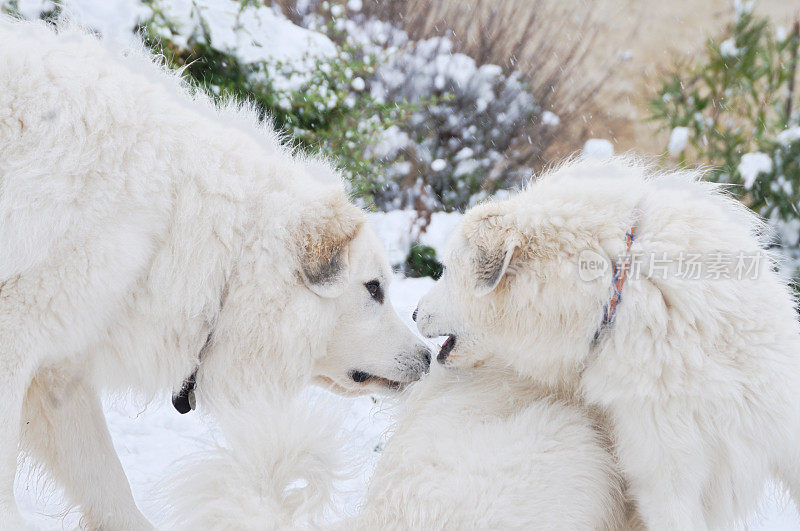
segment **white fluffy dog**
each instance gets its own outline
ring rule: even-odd
[[[363,213],[350,203],[338,176],[322,163],[292,154],[269,128],[260,127],[253,112],[232,106],[220,110],[201,95],[190,97],[174,73],[165,72],[142,50],[116,51],[83,32],[0,18],[0,386],[3,390],[0,418],[0,516],[4,530],[23,526],[14,502],[13,485],[20,439],[82,512],[85,525],[94,528],[134,530],[152,527],[136,508],[107,430],[97,394],[102,390],[135,390],[148,397],[183,388],[183,407],[193,406],[191,384],[196,384],[198,401],[212,412],[258,407],[271,396],[293,391],[313,380],[343,392],[399,386],[418,378],[429,364],[429,351],[401,322],[384,296],[391,274],[380,243],[364,223]]]
[[[255,426],[242,420],[225,447],[197,456],[190,465],[177,471],[163,499],[169,515],[166,525],[170,529],[256,530],[318,527],[341,529],[570,529],[591,530],[618,529],[624,514],[620,483],[607,438],[594,429],[594,422],[584,409],[542,393],[534,382],[505,369],[487,366],[459,373],[438,368],[411,389],[369,485],[365,503],[357,516],[325,525],[337,515],[331,501],[336,498],[335,481],[348,474],[341,444],[337,444],[335,421],[324,409],[296,401],[281,407],[272,417],[285,420],[278,426]]]
[[[435,370],[421,382],[415,385],[382,455],[369,486],[366,502],[360,515],[348,527],[362,529],[488,529],[592,530],[617,529],[624,514],[620,485],[608,442],[593,428],[593,421],[583,408],[557,400],[542,393],[538,385],[507,370],[488,365],[467,371]]]
[[[754,508],[770,475],[776,474],[800,500],[800,332],[792,291],[779,277],[764,250],[762,224],[754,214],[696,173],[682,171],[659,174],[629,159],[569,163],[531,184],[527,189],[504,201],[491,201],[469,210],[450,242],[443,277],[418,305],[417,324],[426,336],[450,335],[438,358],[447,366],[470,367],[495,358],[551,387],[602,408],[608,418],[623,475],[647,528],[674,530],[716,528],[735,522]]]

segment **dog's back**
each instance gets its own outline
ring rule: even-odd
[[[170,144],[147,136],[154,122],[163,119],[166,109],[158,105],[159,98],[147,98],[148,84],[145,77],[134,75],[111,56],[97,39],[84,33],[66,29],[59,35],[44,23],[24,23],[0,17],[0,161],[0,244],[4,250],[0,259],[0,280],[6,279],[41,263],[54,254],[96,233],[151,222],[157,209],[165,210],[168,187],[163,161],[169,156]]]
[[[580,406],[556,400],[533,383],[503,369],[480,368],[466,373],[452,373],[442,369],[436,370],[414,390],[386,447],[370,484],[364,509],[358,520],[360,529],[392,528],[403,529],[617,529],[623,516],[621,486],[607,442],[593,427],[589,414]]]
[[[618,233],[608,254],[616,261],[628,231],[635,235],[629,252],[631,267],[613,325],[602,330],[582,377],[582,389],[588,401],[606,407],[613,421],[617,451],[648,526],[657,522],[674,527],[723,526],[739,521],[755,508],[769,476],[776,472],[797,497],[800,492],[800,455],[796,449],[800,428],[797,391],[800,387],[800,331],[793,292],[777,270],[764,222],[717,184],[702,181],[702,172],[686,171],[658,172],[633,160],[616,159],[603,163],[577,164],[555,172],[552,185],[532,186],[532,193],[563,195],[589,213],[571,220],[585,229],[600,225]],[[601,220],[588,219],[597,212]]]
[[[123,47],[65,23],[55,27],[42,22],[24,22],[0,16],[0,225],[0,282],[45,260],[49,256],[96,232],[112,232],[116,226],[124,233],[130,225],[147,226],[151,233],[163,232],[180,190],[197,185],[208,193],[238,197],[255,187],[252,182],[260,182],[262,187],[280,187],[294,179],[274,180],[276,165],[293,175],[298,164],[269,123],[259,123],[256,112],[239,102],[217,105],[201,91],[192,89],[139,43]]]

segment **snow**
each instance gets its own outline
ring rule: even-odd
[[[38,17],[40,13],[52,9],[53,5],[53,2],[49,0],[18,0],[17,4],[17,8],[20,14],[27,19],[33,19]]]
[[[388,24],[368,19],[362,24],[347,24],[349,39],[379,56],[379,67],[374,78],[369,81],[370,95],[378,102],[405,101],[413,103],[449,95],[454,103],[450,104],[435,101],[413,110],[404,127],[410,138],[405,145],[396,145],[395,156],[383,157],[380,162],[387,166],[387,174],[395,183],[418,176],[409,173],[423,174],[424,183],[412,191],[431,210],[442,210],[467,206],[474,192],[460,177],[468,174],[485,175],[501,160],[521,127],[537,118],[540,110],[518,73],[504,73],[501,67],[489,64],[478,65],[474,59],[464,54],[454,52],[453,44],[448,38],[438,37],[411,42],[407,34]],[[455,156],[465,148],[470,148],[472,164],[460,164],[464,161]],[[516,168],[501,176],[501,180],[518,181],[520,170]],[[390,194],[379,207],[389,209],[394,198]],[[408,165],[408,152],[417,161],[431,163]],[[436,180],[438,192],[434,192],[429,185]]]
[[[520,163],[508,166],[497,163],[509,154],[522,131],[542,113],[520,72],[505,72],[499,65],[480,64],[466,54],[456,52],[452,41],[447,36],[413,41],[406,32],[392,24],[372,18],[363,13],[363,0],[340,2],[299,2],[296,7],[300,22],[295,25],[269,3],[228,0],[114,0],[64,0],[68,8],[80,22],[113,38],[131,39],[134,24],[154,18],[152,28],[179,46],[196,41],[236,56],[249,73],[247,78],[256,83],[268,80],[275,91],[275,104],[282,109],[290,109],[301,87],[319,109],[356,105],[358,95],[367,92],[377,103],[409,103],[417,106],[409,109],[410,117],[388,142],[382,140],[382,149],[367,150],[366,154],[387,169],[376,177],[376,185],[382,189],[377,206],[385,211],[422,200],[428,210],[445,210],[474,204],[475,188],[465,183],[483,177],[494,168],[502,168],[497,183],[512,186],[520,183],[533,171]],[[327,64],[318,60],[336,55],[373,65],[375,69],[352,76],[346,86],[325,92],[311,81],[316,71],[324,72]],[[25,15],[34,18],[44,8],[50,8],[52,0],[23,0]],[[344,45],[340,50],[327,35],[326,16],[331,16]],[[551,111],[541,117],[544,127],[558,125],[561,119]],[[473,161],[456,160],[456,152],[469,147]],[[400,190],[399,182],[419,181],[415,173],[424,178],[409,190]],[[221,87],[209,86],[210,90],[219,93]],[[335,90],[347,90],[346,94],[337,96]],[[9,0],[0,0],[0,5],[9,5]],[[316,8],[327,12],[323,17]]]
[[[345,10],[345,8],[338,4],[336,4],[330,7],[330,13],[332,17],[336,18],[340,17],[344,14]]]
[[[148,16],[151,12],[149,8],[140,2],[132,2],[128,0],[65,0],[57,2],[50,0],[17,0],[16,6],[20,14],[27,19],[37,19],[41,13],[53,10],[56,3],[62,4],[64,13],[71,19],[123,43],[129,43],[135,40],[134,30],[140,20]],[[0,0],[0,7],[10,5],[9,0]]]
[[[794,126],[780,132],[777,136],[777,140],[781,145],[786,146],[795,142],[800,141],[800,126]]]
[[[668,147],[668,152],[671,154],[678,154],[684,151],[687,146],[689,135],[689,129],[686,127],[676,127],[671,131]]]
[[[465,147],[458,151],[453,159],[457,161],[463,161],[472,158],[474,153],[472,149],[468,147]]]
[[[748,153],[743,155],[737,169],[742,177],[745,188],[750,189],[754,183],[759,174],[764,173],[768,173],[772,171],[772,160],[768,154],[758,152]]]
[[[359,92],[364,90],[366,86],[366,84],[363,78],[359,77],[358,77],[354,79],[353,80],[351,84],[351,85],[353,89]]]
[[[737,19],[744,15],[752,13],[754,8],[755,4],[754,0],[734,0],[734,8],[736,15]]]
[[[786,246],[795,247],[800,240],[800,219],[793,218],[777,224],[777,230],[779,234],[782,245]]]
[[[180,27],[180,36],[187,40],[191,35],[200,33],[197,12],[201,15],[203,25],[207,28],[210,42],[215,48],[227,51],[237,56],[242,63],[258,64],[266,62],[275,89],[279,91],[294,91],[309,79],[320,58],[331,57],[337,53],[337,47],[329,38],[321,33],[303,28],[294,24],[273,8],[262,6],[244,5],[228,0],[194,0],[186,5],[184,0],[176,2],[160,2],[172,7],[167,16]],[[290,65],[291,75],[274,75],[279,64]]]
[[[456,177],[460,177],[471,174],[477,172],[480,168],[480,164],[478,161],[471,159],[467,159],[459,162],[455,167],[452,174]]]
[[[411,143],[411,140],[407,133],[403,131],[396,125],[392,125],[381,133],[379,141],[373,145],[368,147],[370,155],[380,158],[388,158],[393,157],[401,150]]]
[[[414,240],[413,231],[415,222],[418,214],[412,210],[395,210],[388,212],[367,213],[368,222],[379,238],[383,242],[391,265],[396,265],[404,263]]]
[[[141,3],[128,0],[84,1],[71,0],[64,2],[66,12],[77,21],[110,37],[127,41],[132,41],[134,37],[133,31],[139,19],[146,17],[149,13],[149,9]]]
[[[738,55],[740,51],[736,46],[735,39],[730,38],[720,43],[720,53],[725,57],[734,57]]]
[[[161,505],[155,495],[159,482],[168,478],[169,469],[178,461],[194,452],[209,449],[220,438],[213,427],[201,421],[200,416],[195,414],[180,415],[172,407],[168,397],[161,401],[142,408],[127,400],[107,401],[104,408],[116,450],[128,477],[135,497],[141,509],[153,519],[159,514]],[[30,468],[26,467],[17,475],[16,490],[18,504],[31,529],[51,530],[78,529],[79,515],[73,512],[61,518],[58,513],[63,511],[63,504],[59,495],[36,483],[36,475],[30,476]]]
[[[447,239],[463,218],[463,214],[456,212],[433,212],[424,232],[420,233],[418,212],[411,210],[395,210],[387,212],[376,212],[367,214],[369,224],[384,243],[388,254],[390,263],[396,265],[404,263],[408,255],[412,243],[416,241],[424,245],[432,247],[436,252],[437,257],[440,261],[445,251]]]
[[[208,30],[209,41],[215,48],[227,51],[237,56],[241,62],[255,64],[266,63],[272,72],[278,64],[291,65],[292,75],[272,75],[277,90],[294,90],[307,80],[316,67],[318,59],[334,56],[338,51],[336,45],[324,34],[295,25],[275,9],[261,5],[243,4],[230,0],[165,0],[154,2],[153,8],[138,1],[124,0],[63,0],[64,10],[71,19],[116,41],[133,42],[136,38],[133,31],[138,22],[148,19],[153,13],[154,8],[160,10],[176,27],[175,42],[186,42],[193,36],[203,35],[201,24]],[[39,13],[52,8],[53,2],[42,0],[24,0],[19,3],[21,13],[27,18],[37,18]],[[8,0],[0,0],[0,6],[8,4]]]
[[[550,111],[544,111],[542,114],[542,121],[545,125],[550,126],[556,126],[560,124],[560,118],[554,113]]]
[[[586,142],[581,153],[581,159],[596,159],[601,160],[613,156],[614,152],[613,144],[609,141],[604,139],[593,139],[586,140]]]
[[[454,212],[436,212],[432,213],[430,222],[426,228],[425,232],[420,235],[419,240],[421,244],[432,247],[436,252],[437,259],[441,260],[445,252],[446,243],[451,233],[461,221],[463,217],[462,213]]]

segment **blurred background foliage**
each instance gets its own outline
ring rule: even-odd
[[[529,31],[495,40],[484,39],[476,58],[459,50],[476,49],[474,43],[451,38],[459,33],[452,29],[449,36],[430,35],[432,21],[447,15],[433,3],[398,3],[324,2],[283,2],[280,13],[299,26],[325,35],[335,46],[335,53],[288,62],[270,58],[243,60],[237,48],[215,40],[214,22],[201,7],[193,7],[189,15],[174,16],[167,1],[147,0],[152,15],[140,23],[140,30],[151,47],[162,52],[171,66],[184,68],[184,74],[215,96],[248,98],[303,148],[321,152],[335,161],[353,185],[353,192],[368,205],[383,210],[411,207],[419,211],[461,210],[502,188],[517,186],[545,163],[544,154],[558,129],[562,118],[542,106],[562,93],[556,89],[566,75],[563,65],[526,76],[514,68],[523,41],[532,37]],[[486,11],[493,23],[511,25],[512,11],[489,2],[479,2],[477,8]],[[259,16],[266,7],[261,3],[243,0],[239,3],[237,21]],[[449,20],[468,31],[475,18],[465,11],[454,10]],[[586,43],[580,40],[567,63],[579,63]],[[591,87],[586,86],[581,99],[590,99]],[[568,113],[581,111],[571,99]],[[543,16],[539,8],[531,8],[531,15]],[[404,15],[410,9],[416,14],[413,21]],[[504,42],[508,50],[493,49]]]
[[[671,131],[668,151],[681,165],[705,165],[710,179],[735,185],[729,189],[741,198],[744,203],[766,218],[776,230],[776,245],[782,247],[790,259],[788,265],[796,277],[799,256],[798,247],[800,236],[800,122],[797,110],[798,51],[800,47],[800,21],[796,20],[790,28],[777,30],[766,18],[756,16],[748,5],[740,5],[734,20],[721,34],[706,43],[705,52],[694,61],[681,64],[665,75],[658,93],[651,99],[652,119],[662,127]]]
[[[441,247],[422,243],[426,233],[444,233],[430,225],[440,212],[457,213],[486,198],[506,194],[555,161],[578,150],[588,140],[583,156],[604,156],[625,146],[656,155],[664,166],[701,165],[709,169],[709,178],[734,185],[731,190],[772,224],[792,270],[800,263],[800,136],[797,99],[799,30],[797,21],[782,24],[755,12],[753,2],[710,0],[702,5],[673,0],[674,7],[622,0],[580,1],[404,0],[135,0],[135,20],[118,25],[131,34],[138,31],[147,45],[196,87],[219,99],[250,100],[263,118],[271,120],[299,148],[324,155],[340,168],[360,204],[377,212],[411,212],[400,218],[409,237],[400,238],[397,265],[410,275],[435,276]],[[58,19],[63,9],[52,0],[0,0],[0,10],[28,18]],[[708,34],[705,46],[677,53],[655,38],[675,39]],[[611,109],[632,108],[640,96],[649,118],[625,111],[606,121]],[[774,12],[786,12],[777,0],[760,1]],[[672,17],[670,9],[689,15],[683,20]],[[648,63],[646,71],[631,70],[634,64]],[[102,19],[98,31],[112,31]]]

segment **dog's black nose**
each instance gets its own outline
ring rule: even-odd
[[[417,319],[418,310],[418,306],[414,311],[412,315],[412,319],[415,323]]]

